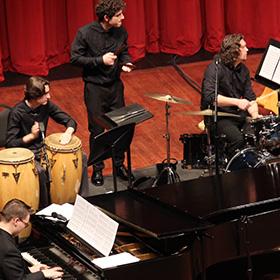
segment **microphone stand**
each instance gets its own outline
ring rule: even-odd
[[[42,154],[43,162],[45,163],[46,167],[47,175],[48,179],[48,183],[51,183],[52,181],[51,170],[51,166],[49,160],[48,155],[46,151],[45,138],[44,130],[44,125],[41,121],[39,124],[42,138]]]
[[[219,58],[215,60],[215,83],[214,102],[214,136],[215,154],[215,174],[218,175],[219,175],[219,160],[218,141],[218,122],[217,124],[218,118],[218,72]]]

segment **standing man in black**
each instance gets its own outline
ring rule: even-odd
[[[121,71],[130,72],[132,67],[128,53],[127,40],[128,35],[126,31],[122,26],[122,22],[124,18],[123,11],[126,4],[121,0],[100,0],[96,7],[96,13],[98,20],[87,25],[79,29],[72,45],[71,54],[71,62],[76,65],[83,67],[84,93],[84,100],[86,105],[88,116],[88,126],[90,133],[90,151],[94,153],[93,138],[105,130],[94,121],[100,116],[108,112],[125,106],[124,97],[124,87],[120,77]],[[102,171],[104,164],[102,161],[93,165],[92,183],[99,186],[103,185],[104,181]],[[117,176],[124,180],[128,180],[128,176],[127,169],[123,166],[124,158],[124,154],[118,154],[116,158]]]
[[[218,111],[236,114],[243,116],[239,118],[235,117],[218,117],[217,126],[218,135],[225,135],[225,139],[228,145],[228,156],[231,157],[236,153],[236,150],[244,148],[245,143],[242,131],[248,129],[248,125],[246,122],[246,116],[249,116],[253,118],[259,118],[258,107],[256,100],[256,96],[252,88],[249,70],[244,63],[246,61],[248,49],[243,35],[239,34],[231,34],[226,36],[223,40],[219,54],[215,56],[214,60],[206,69],[202,85],[201,109],[214,108],[215,94],[215,87],[218,82],[218,92],[217,101]],[[206,121],[206,125],[213,126],[213,122],[210,119]],[[216,82],[216,72],[218,74],[218,78]],[[210,131],[214,131],[213,130],[210,126]]]

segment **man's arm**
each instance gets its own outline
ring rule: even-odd
[[[9,116],[7,127],[6,138],[6,146],[7,148],[14,147],[23,147],[28,146],[28,144],[34,140],[39,137],[40,129],[39,131],[39,126],[38,122],[34,122],[33,126],[31,127],[30,131],[25,131],[23,127],[22,126],[21,120],[20,113],[15,111],[16,110],[12,110]]]
[[[99,65],[103,64],[103,56],[95,56],[97,57],[87,55],[87,49],[88,47],[86,42],[81,31],[78,31],[76,36],[71,46],[71,57],[70,62],[75,65],[89,68],[93,68]]]

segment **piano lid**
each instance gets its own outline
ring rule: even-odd
[[[89,202],[98,207],[117,221],[157,239],[166,239],[184,235],[194,231],[198,231],[206,229],[213,225],[209,223],[201,220],[201,219],[193,217],[190,214],[180,211],[173,207],[151,198],[142,193],[130,189],[115,193],[94,196],[86,198]]]
[[[186,212],[195,217],[199,217],[212,222],[215,220],[229,220],[243,214],[253,214],[263,210],[270,210],[280,206],[280,184],[278,168],[279,168],[277,163],[253,169],[245,169],[224,174],[217,176],[210,176],[168,185],[164,185],[154,188],[143,190],[146,195],[164,203],[175,206],[179,210]]]

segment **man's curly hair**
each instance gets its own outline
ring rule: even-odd
[[[226,65],[230,66],[234,66],[234,64],[238,58],[240,54],[240,41],[245,38],[244,37],[242,34],[228,34],[230,35],[226,35],[222,42],[221,46],[220,55],[222,62]]]
[[[111,19],[118,11],[122,10],[126,7],[126,3],[122,0],[99,0],[98,4],[96,6],[96,14],[98,18],[99,22],[103,21],[105,15],[106,15]]]

